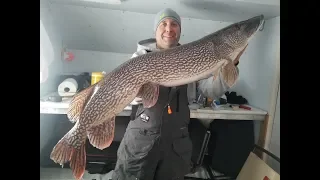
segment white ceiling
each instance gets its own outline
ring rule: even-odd
[[[142,13],[151,14],[156,14],[160,10],[164,8],[169,7],[177,11],[182,17],[187,18],[194,18],[198,19],[222,21],[232,22],[242,20],[257,15],[264,14],[267,19],[278,16],[280,16],[280,0],[122,0],[120,5],[115,5],[104,3],[96,3],[103,0],[49,0],[50,2],[62,4],[66,4],[80,6],[93,7],[97,8],[106,9],[118,10]],[[114,0],[119,1],[121,0]]]
[[[258,15],[263,14],[267,19],[280,16],[280,7],[279,0],[126,0],[122,1],[120,5],[114,5],[102,3],[88,2],[84,0],[49,0],[49,10],[52,15],[55,25],[59,26],[59,32],[62,37],[64,46],[71,49],[88,50],[124,53],[133,53],[136,49],[136,42],[153,36],[152,28],[154,15],[160,10],[164,8],[169,7],[177,11],[187,26],[183,31],[189,39],[182,37],[181,40],[185,42],[196,39],[212,32],[207,32],[208,29],[216,30],[222,27],[228,23],[239,21]],[[218,25],[212,24],[212,21],[217,21]]]

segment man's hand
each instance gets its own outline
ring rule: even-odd
[[[239,62],[239,60],[241,56],[247,47],[249,45],[247,44],[244,49],[240,52],[234,61],[233,61],[236,66]]]

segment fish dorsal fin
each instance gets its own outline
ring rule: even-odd
[[[67,116],[72,123],[74,123],[79,120],[80,116],[86,105],[91,98],[98,89],[102,84],[103,81],[102,80],[84,89],[75,95],[72,99],[69,105],[68,111],[67,112]]]
[[[137,96],[138,98],[139,96],[142,100],[142,101],[144,108],[150,108],[155,105],[158,99],[159,93],[159,86],[158,84],[150,83],[146,83],[141,87]]]

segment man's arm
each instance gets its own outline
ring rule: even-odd
[[[199,83],[199,87],[198,85],[200,92],[205,96],[214,99],[218,99],[226,92],[231,88],[227,85],[227,84],[220,70],[218,73],[217,77],[212,76],[206,79],[200,80]],[[239,60],[241,56],[247,47],[247,45],[239,54],[235,60],[233,62],[237,68],[238,74],[239,72],[239,70],[237,66],[239,64]]]

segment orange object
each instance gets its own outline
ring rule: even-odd
[[[169,104],[168,106],[168,114],[172,114],[172,111]]]

